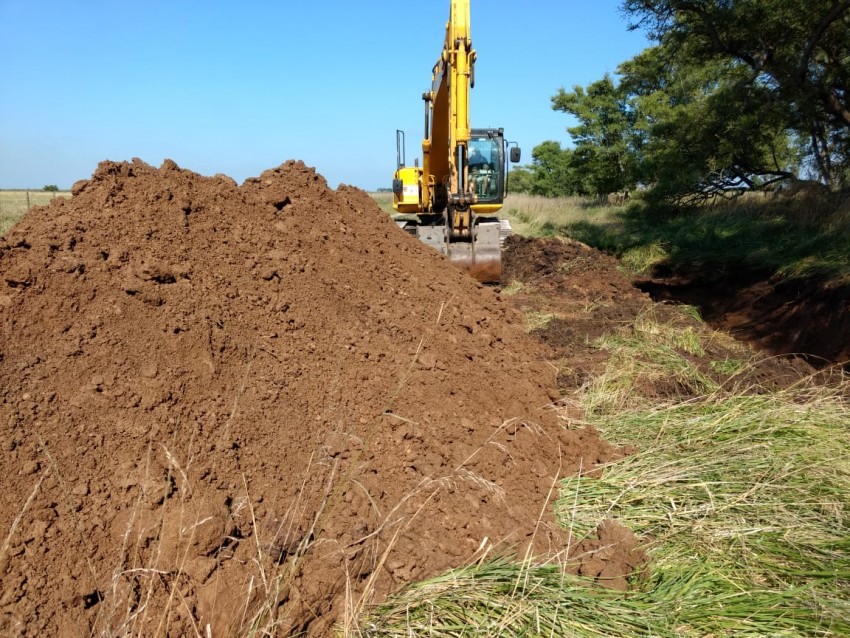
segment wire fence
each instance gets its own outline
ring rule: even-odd
[[[4,233],[10,228],[33,207],[46,205],[57,197],[70,197],[70,191],[50,191],[30,189],[9,189],[0,191],[0,234]]]

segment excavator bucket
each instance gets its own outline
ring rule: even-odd
[[[452,263],[465,270],[476,279],[483,283],[499,283],[501,278],[501,250],[500,227],[499,221],[475,224],[474,241],[452,242],[448,244],[448,254]]]
[[[481,221],[476,224],[472,241],[446,241],[446,229],[443,225],[417,226],[415,230],[418,239],[449,257],[452,263],[465,270],[472,276],[482,283],[498,283],[501,278],[501,249],[505,237],[510,234],[510,225],[504,220]]]

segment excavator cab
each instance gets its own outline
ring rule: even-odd
[[[450,258],[452,262],[466,270],[479,281],[490,283],[499,282],[501,275],[501,249],[505,239],[512,233],[508,220],[498,218],[506,193],[508,166],[508,159],[514,163],[520,160],[519,147],[511,147],[509,157],[502,129],[471,129],[464,159],[459,158],[458,165],[461,169],[460,191],[456,199],[465,203],[455,207],[447,203],[451,198],[446,192],[435,189],[435,193],[442,193],[442,197],[434,197],[433,201],[442,203],[426,211],[422,209],[424,178],[422,167],[405,167],[403,131],[397,131],[397,169],[393,182],[393,206],[397,214],[394,219],[399,226]]]
[[[504,170],[499,169],[505,165],[504,159],[503,144],[499,142],[498,135],[489,136],[485,134],[478,137],[471,137],[469,143],[468,179],[471,189],[476,195],[477,203],[502,203],[504,196]]]
[[[505,150],[506,146],[502,129],[472,129],[468,145],[467,177],[469,188],[476,196],[476,203],[472,205],[476,215],[486,215],[494,214],[501,208],[506,192],[508,165]],[[519,149],[515,147],[510,149],[510,162],[519,162]]]
[[[475,196],[471,205],[470,234],[465,237],[455,237],[450,232],[446,250],[452,261],[470,272],[474,277],[483,282],[495,283],[501,279],[501,249],[505,239],[512,233],[508,220],[497,218],[506,194],[508,164],[503,129],[471,129],[467,145],[466,190]],[[519,148],[511,148],[510,161],[519,162]]]

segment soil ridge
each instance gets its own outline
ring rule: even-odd
[[[366,193],[344,185],[333,191],[319,174],[299,161],[289,161],[239,185],[227,176],[204,177],[166,160],[159,169],[135,160],[101,163],[90,179],[74,184],[73,196],[33,210],[0,241],[0,530],[0,631],[25,636],[122,632],[153,635],[238,634],[254,621],[282,635],[299,631],[322,636],[353,611],[364,591],[378,599],[402,585],[501,550],[553,554],[567,546],[547,504],[558,477],[606,461],[619,453],[589,429],[566,429],[556,416],[554,374],[524,330],[522,315],[494,290],[483,287],[395,226]]]

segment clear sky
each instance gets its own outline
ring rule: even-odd
[[[0,188],[38,188],[51,183],[67,189],[75,180],[89,178],[99,161],[139,158],[158,167],[166,157],[205,176],[223,172],[240,182],[288,159],[299,159],[316,168],[334,188],[342,182],[370,190],[390,185],[396,159],[395,130],[406,130],[408,165],[419,155],[423,124],[422,92],[430,88],[431,70],[441,50],[449,0],[397,1],[242,0],[138,0],[0,0]],[[568,141],[569,116],[552,110],[550,98],[561,88],[595,81],[649,45],[643,33],[629,32],[617,0],[472,0],[472,42],[477,51],[476,85],[471,95],[472,127],[504,127],[508,139],[519,142],[527,163],[533,147],[545,140]]]

